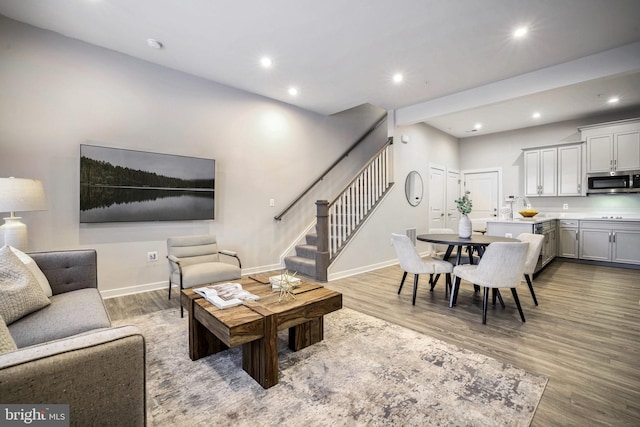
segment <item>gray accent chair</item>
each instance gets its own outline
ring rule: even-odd
[[[526,321],[515,289],[522,280],[529,242],[496,242],[489,245],[477,265],[466,264],[457,266],[453,269],[453,273],[456,278],[453,287],[451,298],[451,306],[455,305],[461,280],[466,280],[475,285],[483,286],[484,290],[482,323],[486,325],[486,320],[489,288],[494,290],[494,298],[493,302],[495,306],[495,296],[500,288],[510,288],[522,321]]]
[[[180,290],[222,281],[241,279],[241,261],[236,252],[218,249],[216,235],[196,235],[194,236],[186,236],[172,237],[167,240],[167,249],[170,271],[168,296],[171,300],[171,289],[173,284],[178,285]],[[221,261],[220,255],[236,258],[238,266]],[[183,308],[181,304],[181,318],[183,315]]]
[[[7,327],[19,349],[0,355],[0,401],[5,404],[69,404],[71,425],[119,425],[146,426],[145,340],[139,330],[134,326],[113,327],[97,287],[97,259],[95,250],[76,250],[29,253],[47,278],[52,289],[51,304],[16,321]]]
[[[453,269],[452,264],[446,261],[430,258],[421,258],[408,236],[405,235],[392,233],[391,240],[396,252],[401,267],[404,271],[398,292],[400,294],[405,280],[408,273],[414,274],[414,283],[412,304],[415,305],[419,276],[421,274],[429,274],[430,291],[432,292],[437,282],[433,280],[433,275],[446,273],[446,285],[448,290],[451,285],[451,273]]]
[[[534,302],[537,307],[538,303],[533,287],[532,282],[533,274],[537,265],[542,248],[545,236],[540,234],[522,233],[516,237],[521,241],[525,241],[529,243],[529,248],[527,254],[524,270],[524,275]]]

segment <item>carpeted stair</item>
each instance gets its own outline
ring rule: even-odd
[[[316,277],[316,267],[317,239],[317,234],[313,232],[305,236],[306,243],[295,247],[296,251],[296,255],[294,256],[285,257],[285,267],[291,272],[296,272],[311,277]]]

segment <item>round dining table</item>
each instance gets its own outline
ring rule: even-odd
[[[461,264],[461,256],[463,247],[467,248],[469,263],[474,264],[473,256],[474,250],[477,250],[479,257],[481,258],[487,246],[495,242],[521,242],[517,239],[497,236],[477,235],[472,235],[468,238],[463,238],[454,233],[452,234],[421,234],[416,236],[417,240],[437,244],[444,244],[448,245],[447,249],[442,259],[448,261],[454,248],[458,246],[455,265]],[[453,307],[455,299],[454,292],[451,292],[449,306]],[[501,303],[503,303],[498,291],[496,293]],[[480,288],[474,284],[474,288],[477,292]],[[437,276],[434,282],[438,280]]]

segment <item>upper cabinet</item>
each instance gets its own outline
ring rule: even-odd
[[[640,170],[640,119],[634,119],[589,126],[579,128],[586,143],[587,151],[587,173],[595,173]]]
[[[552,196],[578,196],[583,195],[583,190],[582,143],[529,149],[523,150],[524,162],[524,181],[525,197]]]

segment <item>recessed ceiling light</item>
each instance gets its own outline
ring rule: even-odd
[[[154,49],[162,49],[163,47],[163,43],[158,40],[152,38],[148,38],[147,41],[148,46]]]
[[[516,38],[521,38],[525,36],[528,32],[528,29],[525,25],[514,30],[513,35]]]
[[[393,76],[393,82],[395,83],[399,83],[403,81],[403,75],[399,73],[398,73]]]
[[[615,104],[619,102],[620,101],[619,97],[613,96],[614,97],[610,97],[607,101],[608,104]]]
[[[481,129],[483,125],[481,124],[483,123],[477,123],[474,125],[474,129],[477,130]]]
[[[294,87],[292,87],[288,89],[288,93],[292,96],[294,96],[298,95],[298,89]]]
[[[271,58],[267,57],[262,57],[260,61],[260,64],[265,68],[270,68],[273,64],[273,62]]]
[[[537,119],[541,117],[541,113],[539,112],[535,112],[532,114],[532,118],[535,119]]]

